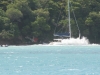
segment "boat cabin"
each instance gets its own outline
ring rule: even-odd
[[[68,33],[56,33],[55,35],[54,33],[54,38],[59,39],[57,38],[61,39],[70,38],[70,34]]]
[[[63,40],[61,39],[66,39],[70,38],[70,34],[68,33],[56,33],[58,34],[54,34],[54,40],[52,41],[57,42],[61,42]]]

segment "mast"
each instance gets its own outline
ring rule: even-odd
[[[68,1],[68,21],[69,29],[70,39],[71,37],[71,29],[70,18],[70,6],[69,2],[70,4],[69,0]]]

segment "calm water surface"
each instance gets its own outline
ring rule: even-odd
[[[4,47],[0,47],[0,75],[100,75],[100,46],[43,46],[37,45],[39,46],[33,45],[35,46],[14,46]]]

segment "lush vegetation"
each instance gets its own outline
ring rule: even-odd
[[[38,38],[38,43],[40,42],[52,40],[53,36],[54,31],[55,33],[55,29],[57,26],[57,29],[63,28],[68,30],[69,29],[63,27],[67,27],[68,20],[67,18],[68,14],[67,9],[68,9],[67,4],[67,0],[0,0],[0,43],[9,42],[9,44],[20,44],[24,43],[25,45],[26,41],[28,43],[29,41],[34,43],[33,37]],[[72,32],[72,36],[74,37],[78,37],[78,31],[77,27],[75,23],[74,16],[72,15],[74,10],[74,12],[80,29],[81,35],[86,37],[92,42],[100,43],[100,0],[70,0],[71,4],[71,18]]]

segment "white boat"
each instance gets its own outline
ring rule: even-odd
[[[86,45],[89,44],[89,42],[88,39],[84,37],[80,39],[80,31],[78,26],[78,24],[77,24],[77,27],[78,27],[78,31],[79,31],[79,37],[78,38],[72,38],[72,35],[71,35],[71,23],[70,23],[70,1],[68,0],[68,26],[69,26],[69,32],[68,33],[54,33],[54,37],[58,37],[58,38],[54,39],[54,41],[49,43],[49,45]],[[76,17],[75,20],[76,20]],[[77,22],[76,22],[77,23]]]
[[[6,45],[1,45],[1,47],[8,47],[7,43]]]

